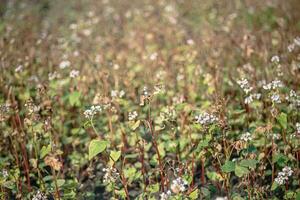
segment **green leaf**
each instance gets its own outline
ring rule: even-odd
[[[296,200],[300,200],[300,191],[298,191],[296,195]]]
[[[64,185],[65,181],[64,179],[57,179],[57,186],[60,187]],[[51,184],[52,187],[55,187],[55,183],[54,180]]]
[[[111,159],[115,162],[119,159],[121,155],[121,151],[111,151],[110,154]]]
[[[272,185],[271,190],[272,191],[276,190],[278,186],[279,186],[277,182],[274,181]]]
[[[219,174],[215,172],[211,172],[207,171],[207,173],[206,173],[209,179],[213,181],[218,181],[223,180],[222,176]]]
[[[238,165],[236,165],[235,168],[235,175],[239,177],[245,176],[244,175],[249,173],[249,170],[245,167]]]
[[[131,177],[132,178],[135,176],[136,170],[134,167],[131,167],[124,170],[124,176],[127,178]]]
[[[80,92],[76,91],[75,91],[69,95],[69,102],[71,106],[80,106],[81,104],[80,100],[81,94]]]
[[[102,152],[106,149],[108,142],[103,140],[102,141],[98,139],[95,139],[91,141],[89,145],[89,160],[90,160],[98,154]]]
[[[40,151],[40,157],[41,159],[45,157],[45,156],[51,152],[51,146],[50,143],[47,147],[45,146],[44,145]]]
[[[277,118],[275,119],[277,119],[283,129],[287,129],[287,114],[286,114],[282,112],[282,114],[281,112],[279,116],[277,116]]]
[[[244,159],[246,160],[242,160],[240,163],[241,166],[250,168],[255,169],[256,167],[256,163],[257,165],[258,161],[253,159]]]
[[[197,189],[195,190],[189,194],[189,198],[193,200],[198,199],[198,194],[199,196],[198,192],[199,194],[199,190]]]
[[[155,183],[157,184],[153,184],[149,186],[148,187],[150,193],[155,193],[159,191],[159,183]]]
[[[229,161],[227,160],[223,166],[221,166],[222,171],[226,173],[229,173],[234,171],[235,169],[235,163],[231,161]]]
[[[205,197],[209,197],[210,195],[210,193],[209,189],[205,187],[201,187],[201,194],[205,196]],[[209,199],[210,199],[211,198],[209,198]]]

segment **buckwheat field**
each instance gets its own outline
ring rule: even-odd
[[[0,0],[0,199],[9,200],[200,200],[300,200],[300,4],[299,0],[98,0]]]

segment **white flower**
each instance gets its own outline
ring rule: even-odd
[[[253,87],[251,87],[247,79],[243,78],[245,79],[238,80],[237,82],[239,86],[243,89],[246,94],[247,94],[253,90]]]
[[[270,97],[272,102],[275,103],[281,103],[280,96],[279,95],[275,93],[276,94],[272,94],[271,97]]]
[[[227,200],[229,198],[225,197],[216,197],[216,199],[214,200]]]
[[[184,192],[187,188],[188,183],[186,182],[188,181],[184,180],[180,177],[178,177],[178,178],[172,181],[171,187],[172,193],[173,191],[176,195],[177,194],[181,192]]]
[[[91,119],[94,115],[102,111],[102,109],[100,105],[96,105],[95,107],[94,105],[90,107],[90,109],[85,110],[84,114],[85,116],[85,118]]]
[[[193,40],[192,39],[188,39],[187,42],[187,44],[191,46],[195,44]]]
[[[298,46],[300,46],[300,37],[298,35],[294,40],[294,44]]]
[[[295,48],[295,44],[293,43],[289,45],[288,44],[288,48],[287,46],[289,52],[292,52]]]
[[[111,97],[113,97],[113,98],[118,96],[118,91],[116,90],[112,90],[111,93]]]
[[[122,89],[119,93],[119,97],[121,98],[125,95],[125,91],[123,90]]]
[[[111,93],[111,97],[114,98],[118,97],[121,98],[125,95],[125,91],[123,90],[120,91],[116,90],[112,90]]]
[[[252,137],[250,133],[248,132],[245,133],[241,135],[241,140],[242,140],[246,142],[250,141],[251,139],[252,141]]]
[[[254,98],[255,99],[259,100],[261,98],[261,94],[259,93],[253,93],[255,94],[250,94],[249,96],[245,98],[244,102],[246,103],[244,104],[251,104],[249,103],[253,102]]]
[[[15,70],[15,72],[21,72],[23,69],[23,65],[18,65],[18,66]]]
[[[292,168],[288,166],[285,166],[282,171],[286,176],[292,176],[293,172],[294,171],[290,169]]]
[[[285,183],[288,179],[288,177],[292,176],[293,172],[293,171],[290,167],[286,166],[282,169],[282,171],[277,174],[279,175],[275,178],[275,182],[276,182],[280,185],[286,184]]]
[[[299,135],[300,133],[300,123],[296,123],[296,130]]]
[[[275,89],[283,87],[283,83],[279,80],[275,80],[267,84],[265,84],[263,85],[263,89],[267,90],[271,90],[271,89],[275,90]]]
[[[40,191],[38,190],[34,196],[33,196],[32,200],[47,200],[48,199],[46,195]]]
[[[250,96],[246,97],[244,101],[245,104],[250,104],[253,100],[253,98],[251,94]]]
[[[138,115],[137,111],[132,111],[134,112],[129,112],[128,117],[129,121],[131,121],[135,120],[138,116]]]
[[[157,59],[158,55],[158,54],[159,53],[156,52],[152,53],[149,57],[149,59],[153,61]]]
[[[89,29],[85,29],[81,32],[86,36],[87,36],[91,35],[92,31]]]
[[[168,191],[160,194],[160,200],[168,200],[169,199],[171,195],[171,191],[169,189]]]
[[[79,71],[77,70],[72,70],[69,75],[71,78],[74,78],[79,76]]]
[[[275,63],[279,63],[280,61],[280,59],[278,55],[276,55],[271,58],[271,62]]]
[[[203,113],[196,116],[195,117],[196,122],[200,124],[205,126],[206,125],[213,124],[211,123],[216,123],[218,120],[219,119],[215,116],[206,112]]]
[[[58,74],[55,70],[53,73],[49,73],[48,76],[48,78],[50,81],[55,79],[60,78],[60,74]]]
[[[2,172],[2,176],[5,178],[7,178],[9,175],[7,170],[5,169],[3,169]]]
[[[104,167],[102,171],[105,172],[104,176],[103,180],[104,178],[103,182],[108,183],[115,182],[116,180],[119,176],[119,174],[116,169],[110,166],[111,167],[105,168]]]
[[[64,69],[70,66],[71,64],[71,62],[67,60],[62,61],[59,65],[59,68],[62,69]]]

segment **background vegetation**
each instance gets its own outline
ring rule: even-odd
[[[0,173],[1,199],[229,199],[300,199],[300,148],[300,93],[299,89],[300,79],[300,3],[296,0],[236,0],[224,1],[178,0],[174,1],[160,0],[30,0],[5,0],[0,2]]]

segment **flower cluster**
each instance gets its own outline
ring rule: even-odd
[[[276,56],[272,56],[271,61],[273,63],[279,63],[280,61],[280,59],[278,55],[274,55]]]
[[[293,172],[293,170],[291,170],[291,168],[287,166],[286,166],[281,170],[283,171],[279,172],[277,178],[275,178],[275,182],[279,184],[280,185],[286,184],[285,183],[288,179],[288,177],[292,176]]]
[[[263,89],[267,90],[271,90],[271,89],[275,90],[275,89],[283,87],[283,83],[279,80],[273,80],[273,81],[267,84],[265,84],[263,85]]]
[[[250,94],[249,96],[245,98],[244,103],[247,104],[251,104],[249,103],[253,102],[254,98],[255,99],[259,100],[261,98],[261,94],[259,93],[253,93],[255,94]]]
[[[259,93],[255,93],[249,94],[253,89],[252,85],[251,87],[248,80],[244,78],[245,79],[238,80],[237,82],[239,85],[248,96],[246,98],[245,96],[244,102],[245,104],[249,104],[253,102],[255,99],[258,100],[261,98],[261,94]]]
[[[290,90],[288,97],[287,95],[285,99],[289,102],[292,104],[290,105],[300,106],[300,96],[298,95],[297,94],[294,90]]]
[[[79,76],[79,71],[77,70],[72,70],[69,75],[71,78],[74,78]]]
[[[296,123],[296,130],[297,134],[300,134],[300,123]]]
[[[100,105],[96,105],[95,107],[94,105],[90,107],[90,109],[85,110],[84,114],[85,116],[85,118],[91,119],[96,113],[97,115],[97,113],[102,111],[102,109]]]
[[[128,117],[129,121],[134,121],[138,116],[138,115],[137,111],[132,111],[134,112],[129,112]]]
[[[163,121],[175,121],[177,117],[177,115],[175,109],[173,107],[169,107],[169,106],[167,107],[162,109],[162,111],[160,113],[160,117],[161,117]]]
[[[251,141],[249,140],[253,140],[252,139],[251,133],[247,132],[241,135],[241,140],[245,141],[246,142]]]
[[[60,62],[59,67],[60,69],[64,69],[70,66],[71,64],[71,62],[67,60],[63,60],[65,61]]]
[[[47,200],[48,199],[46,195],[39,190],[38,190],[34,196],[33,196],[32,200]]]
[[[275,93],[270,96],[272,97],[270,97],[272,102],[275,103],[281,103],[280,95],[277,93]]]
[[[240,88],[244,90],[243,91],[247,94],[253,90],[253,87],[251,87],[248,80],[244,78],[245,79],[238,80],[237,82],[240,87],[242,87]]]
[[[121,98],[125,95],[125,91],[123,90],[117,91],[119,90],[112,90],[111,93],[111,97],[113,98],[117,98],[117,97]]]
[[[180,177],[176,178],[176,179],[172,181],[171,188],[172,192],[174,192],[176,194],[183,192],[187,189],[187,185],[188,185],[187,181],[183,179]]]
[[[171,191],[169,190],[166,192],[164,192],[160,194],[160,200],[168,200],[171,196]]]
[[[55,71],[53,72],[48,74],[48,77],[49,81],[59,78],[60,78],[60,74]]]
[[[5,169],[3,169],[2,172],[2,176],[5,178],[7,178],[9,175],[7,170]]]
[[[119,176],[119,174],[116,169],[110,166],[111,167],[105,168],[104,167],[102,171],[105,172],[103,181],[106,183],[108,183],[115,182],[116,180]]]
[[[195,117],[196,122],[204,126],[214,123],[216,123],[219,119],[215,116],[206,112],[203,113],[196,116]]]
[[[292,52],[295,48],[296,46],[300,46],[300,37],[299,36],[295,38],[294,37],[293,43],[289,44],[288,47],[287,46],[289,52]]]

